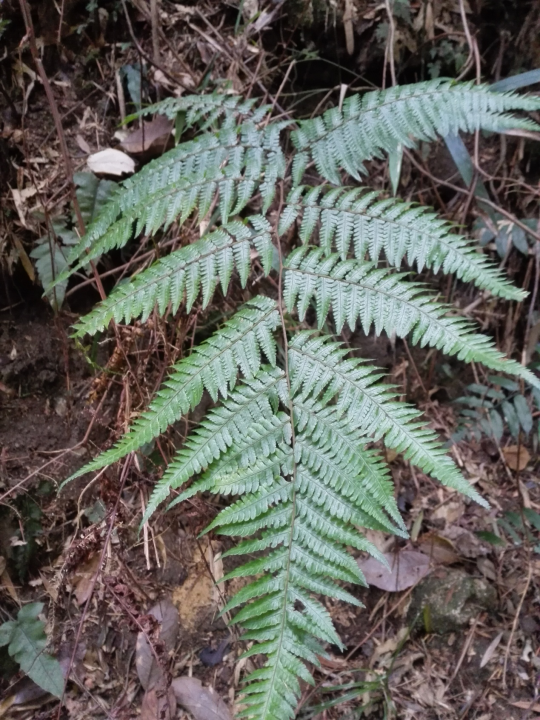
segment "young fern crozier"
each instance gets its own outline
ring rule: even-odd
[[[226,295],[233,275],[247,289],[253,258],[258,256],[265,275],[273,273],[282,288],[253,296],[189,355],[174,365],[153,402],[116,444],[77,472],[74,477],[111,465],[153,439],[197,406],[206,390],[216,404],[175,455],[153,492],[142,522],[146,522],[165,499],[173,505],[201,491],[234,498],[207,528],[242,540],[224,555],[250,555],[251,559],[225,577],[257,576],[230,600],[225,610],[240,608],[232,620],[243,627],[245,640],[254,642],[246,654],[266,657],[247,678],[240,717],[265,720],[293,718],[300,693],[300,680],[312,683],[309,665],[318,663],[327,643],[342,645],[320,595],[360,605],[342,583],[366,583],[349,547],[381,557],[361,531],[370,527],[406,537],[407,531],[396,504],[390,473],[381,456],[367,445],[379,439],[443,484],[485,504],[446,453],[438,439],[414,408],[400,400],[379,369],[355,357],[329,334],[320,334],[333,317],[333,332],[339,333],[343,326],[390,334],[520,377],[539,388],[540,381],[519,363],[505,358],[485,336],[414,280],[413,268],[451,274],[499,297],[520,301],[524,296],[468,241],[434,213],[399,200],[382,198],[378,193],[344,185],[348,175],[359,181],[366,161],[403,145],[457,131],[539,129],[532,121],[507,114],[511,110],[540,110],[540,99],[491,92],[484,86],[440,80],[351,97],[341,107],[291,129],[289,122],[272,122],[270,108],[222,95],[169,99],[147,110],[174,116],[183,111],[188,126],[199,131],[195,139],[178,145],[125,182],[91,226],[70,257],[71,272],[141,234],[153,235],[198,213],[199,221],[211,213],[211,228],[200,239],[169,254],[118,288],[75,326],[76,336],[101,332],[110,324],[191,310],[195,303],[207,308],[219,284]],[[320,330],[301,329],[284,336],[288,314],[303,322],[312,307]],[[275,228],[267,219],[279,182],[288,195]],[[323,180],[317,188],[302,185],[303,171],[311,161]],[[288,177],[282,135],[290,131],[295,151]],[[285,258],[283,238],[290,247],[293,227],[297,229],[298,245]],[[398,272],[406,261],[408,272]]]

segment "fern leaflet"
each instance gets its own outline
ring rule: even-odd
[[[334,185],[342,185],[338,169],[342,168],[353,177],[359,180],[366,160],[381,156],[381,151],[391,152],[399,145],[412,148],[415,139],[426,141],[462,131],[472,132],[480,128],[496,132],[512,129],[538,130],[536,123],[505,114],[510,110],[539,110],[540,102],[537,98],[520,96],[514,93],[493,93],[486,85],[476,85],[472,82],[456,83],[442,78],[431,81],[395,87],[382,91],[369,92],[362,96],[355,95],[345,100],[342,109],[333,108],[325,112],[322,117],[301,121],[299,129],[293,131],[292,138],[298,151],[295,181],[298,182],[309,159],[313,159],[320,174]]]
[[[309,242],[318,234],[320,246],[328,255],[334,246],[342,260],[346,260],[352,244],[355,257],[362,261],[367,254],[375,264],[383,251],[389,264],[399,269],[404,259],[411,265],[416,264],[419,271],[428,266],[434,272],[452,273],[465,282],[470,282],[497,295],[512,300],[524,300],[525,293],[511,284],[494,265],[482,255],[463,237],[452,232],[452,226],[422,206],[415,206],[393,198],[381,199],[380,193],[361,189],[334,188],[326,192],[321,187],[307,188],[302,186],[292,190],[280,219],[279,234],[284,234],[296,219],[301,217],[299,236],[304,244]],[[320,222],[320,230],[315,231]]]
[[[493,369],[519,375],[540,389],[540,383],[532,373],[517,362],[505,358],[494,346],[489,338],[475,332],[468,320],[445,316],[448,308],[438,302],[417,283],[406,282],[403,274],[393,274],[385,269],[375,269],[370,265],[351,260],[341,262],[336,254],[325,257],[321,249],[312,250],[308,248],[297,248],[289,257],[284,282],[284,298],[290,312],[297,304],[300,319],[304,319],[310,301],[315,298],[319,325],[321,329],[331,307],[338,333],[346,321],[354,331],[357,319],[361,321],[364,332],[368,334],[373,323],[377,336],[384,329],[390,336],[394,333],[401,338],[410,334],[412,343],[428,344],[468,362],[480,362]]]
[[[235,385],[239,368],[248,379],[257,374],[261,363],[262,350],[271,364],[275,366],[275,343],[272,333],[278,322],[278,314],[275,302],[271,299],[260,296],[247,303],[211,337],[195,349],[191,355],[173,366],[171,374],[145,413],[135,421],[131,428],[116,445],[76,472],[70,479],[101,468],[115,462],[154,438],[199,403],[205,388],[215,401],[220,395],[226,398],[229,391]]]
[[[267,210],[274,196],[276,181],[284,174],[285,160],[279,143],[280,131],[287,123],[272,124],[261,130],[251,121],[238,125],[232,117],[225,120],[219,132],[202,135],[195,140],[183,143],[147,165],[133,178],[126,180],[88,229],[86,235],[73,250],[69,259],[73,265],[72,272],[111,249],[123,247],[133,236],[143,233],[154,235],[159,229],[168,227],[177,219],[181,224],[196,210],[201,219],[208,213],[215,198],[219,197],[218,209],[222,222],[227,223],[229,216],[237,214],[244,208],[258,188],[263,198],[263,213]],[[58,279],[65,279],[65,274]]]
[[[140,317],[144,323],[155,307],[161,316],[168,310],[174,315],[184,299],[188,313],[202,290],[202,307],[208,306],[219,281],[223,292],[227,293],[232,273],[236,266],[243,288],[246,283],[250,269],[252,248],[260,255],[265,274],[271,270],[273,247],[269,224],[263,216],[249,217],[249,224],[238,221],[231,222],[190,245],[184,247],[159,260],[146,270],[137,275],[129,285],[120,285],[101,303],[76,325],[76,336],[92,335],[106,327],[113,318],[117,323]]]

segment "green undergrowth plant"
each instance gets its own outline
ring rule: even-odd
[[[480,441],[484,435],[494,439],[497,443],[501,442],[506,431],[514,441],[518,442],[522,433],[525,440],[529,440],[532,431],[539,432],[538,424],[533,417],[540,407],[540,393],[537,388],[532,388],[531,394],[522,392],[519,383],[501,376],[488,376],[489,385],[474,382],[466,387],[467,394],[456,399],[456,404],[460,406],[457,429],[452,438],[455,443],[464,438]],[[531,404],[534,412],[531,411]]]
[[[47,638],[45,631],[45,623],[38,618],[43,609],[43,603],[36,602],[25,605],[20,609],[16,620],[7,621],[0,625],[0,647],[6,646],[9,654],[18,665],[23,672],[45,691],[59,697],[63,696],[64,680],[61,667],[57,659],[46,652]]]
[[[456,431],[452,437],[452,441],[457,442],[463,439],[480,441],[484,437],[492,438],[498,445],[506,435],[519,444],[521,440],[530,445],[535,453],[540,439],[540,426],[538,420],[540,405],[540,391],[536,386],[528,387],[511,379],[498,375],[488,375],[485,383],[473,383],[465,387],[465,394],[454,401],[459,408]],[[530,370],[538,370],[540,366],[538,359],[540,345],[536,344],[533,360],[529,365]]]
[[[522,508],[521,511],[510,510],[506,512],[499,518],[493,521],[493,527],[496,532],[486,531],[479,531],[476,533],[482,540],[491,544],[497,547],[507,547],[507,541],[515,547],[527,543],[531,550],[536,554],[540,554],[540,514],[535,511],[531,508]]]
[[[29,255],[34,259],[38,278],[45,290],[45,295],[55,311],[59,310],[63,303],[68,282],[67,278],[56,282],[61,275],[65,276],[65,270],[69,267],[68,258],[71,246],[79,244],[79,238],[74,229],[77,223],[75,215],[73,218],[58,218],[50,223],[47,234],[39,240]],[[74,180],[79,211],[85,224],[91,224],[94,218],[113,192],[117,185],[115,182],[98,178],[93,173],[79,172],[74,174]]]
[[[122,184],[69,257],[71,271],[143,234],[155,236],[194,217],[211,224],[201,238],[163,257],[118,287],[75,326],[76,338],[101,332],[112,323],[144,322],[153,312],[168,316],[207,307],[218,290],[226,296],[233,276],[251,297],[208,337],[175,365],[155,398],[121,439],[72,477],[99,470],[138,450],[195,408],[206,390],[215,404],[173,458],[155,487],[142,521],[146,523],[164,500],[174,505],[201,491],[232,498],[207,529],[241,539],[226,555],[249,555],[249,559],[225,577],[254,576],[225,607],[243,628],[249,656],[266,656],[246,680],[241,718],[293,718],[302,682],[313,682],[309,666],[316,665],[328,644],[343,646],[320,595],[361,605],[345,584],[366,582],[348,547],[383,559],[361,531],[370,527],[406,537],[406,526],[398,510],[388,467],[370,442],[381,441],[445,485],[484,505],[415,408],[399,400],[399,393],[369,361],[357,357],[336,338],[345,326],[399,337],[540,385],[536,375],[498,351],[491,340],[440,300],[415,276],[424,269],[449,274],[503,298],[519,302],[524,297],[474,245],[430,210],[361,187],[367,160],[457,131],[538,129],[533,121],[508,114],[510,110],[539,111],[540,98],[490,92],[483,86],[439,80],[354,96],[315,119],[298,123],[272,119],[272,108],[235,97],[214,95],[169,99],[147,110],[181,118],[196,138],[181,143]],[[303,182],[307,167],[319,181],[309,187]],[[260,267],[274,282],[260,281]]]

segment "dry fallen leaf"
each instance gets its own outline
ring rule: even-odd
[[[369,664],[371,670],[376,664],[380,667],[388,667],[392,661],[392,656],[401,645],[409,633],[409,629],[405,627],[400,630],[396,635],[386,639],[386,640],[376,647],[370,659]],[[386,655],[386,659],[382,657]]]
[[[178,703],[183,706],[186,710],[192,714],[194,720],[232,720],[232,716],[227,706],[213,688],[207,687],[203,687],[201,681],[193,677],[184,676],[177,678],[172,681],[172,688],[174,692]]]
[[[28,200],[36,195],[38,191],[35,187],[26,187],[21,190],[11,189],[13,199],[21,224],[26,228],[28,228],[27,220],[28,204]]]
[[[85,139],[79,134],[77,134],[76,137],[76,141],[78,145],[83,152],[87,154],[91,154],[91,149],[89,145]]]
[[[34,282],[35,276],[34,268],[30,259],[24,248],[20,239],[14,232],[11,236],[16,249],[20,260],[23,267],[31,281]]]
[[[221,551],[214,553],[211,545],[209,545],[206,554],[210,572],[214,581],[213,592],[213,601],[219,609],[220,611],[224,608],[225,600],[222,590],[224,585],[220,585],[220,582],[224,576],[223,560]]]
[[[385,557],[388,563],[390,570],[372,556],[365,560],[358,560],[358,565],[364,574],[368,584],[389,592],[399,592],[412,586],[428,574],[430,567],[430,560],[428,556],[416,551],[404,550],[397,553],[385,553]]]
[[[500,632],[494,639],[490,644],[486,650],[484,654],[480,663],[480,668],[483,668],[492,658],[502,638],[504,633]]]
[[[145,633],[139,632],[137,637],[136,648],[136,669],[142,687],[147,690],[155,686],[164,675],[157,661]],[[148,612],[161,624],[159,638],[168,653],[175,648],[179,627],[178,609],[167,599],[159,602]]]
[[[534,703],[534,701],[518,701],[511,703],[511,705],[520,709],[527,710],[531,712],[540,712],[540,703]]]
[[[6,565],[5,559],[0,556],[0,587],[3,587],[9,594],[13,601],[19,605],[22,605],[16,589],[7,570]]]
[[[489,552],[479,539],[470,531],[457,525],[453,525],[444,530],[444,537],[450,541],[460,556],[467,558],[475,558],[485,555]]]
[[[531,457],[527,449],[523,446],[510,445],[502,449],[505,460],[510,469],[520,471],[524,469],[530,461]]]
[[[176,716],[176,698],[171,687],[167,689],[163,680],[147,690],[143,698],[140,717],[141,720],[173,720]]]
[[[447,526],[456,522],[464,514],[464,504],[460,497],[458,500],[444,503],[431,513],[431,520],[444,520]]]
[[[125,151],[134,155],[144,155],[148,158],[158,156],[171,147],[172,143],[172,136],[173,122],[162,115],[158,115],[151,121],[144,121],[142,127],[129,133],[119,146]]]
[[[414,699],[424,706],[428,707],[432,707],[436,705],[436,700],[435,693],[432,686],[427,682],[425,682],[418,687],[414,689],[413,694]]]
[[[132,174],[135,170],[135,163],[133,159],[119,150],[109,148],[91,155],[87,159],[87,164],[89,169],[97,175],[114,176],[119,177],[125,175]]]
[[[454,547],[451,541],[444,537],[440,536],[432,532],[428,532],[419,537],[418,542],[420,549],[434,562],[438,564],[450,565],[459,561],[459,556],[455,551]]]
[[[493,562],[486,558],[482,557],[477,559],[477,566],[480,571],[486,578],[495,582],[497,581],[497,571],[495,566]]]
[[[74,574],[74,579],[75,583],[74,592],[77,602],[79,606],[86,602],[92,590],[93,580],[99,566],[100,560],[100,553],[97,553],[90,557],[88,561],[78,567]]]

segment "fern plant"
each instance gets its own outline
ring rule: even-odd
[[[181,117],[198,134],[145,167],[117,191],[69,257],[72,270],[142,234],[153,235],[196,214],[211,225],[202,238],[162,258],[120,286],[74,327],[77,337],[102,331],[112,322],[145,321],[151,313],[189,312],[196,302],[207,308],[219,286],[225,295],[234,274],[246,289],[254,256],[258,256],[265,274],[275,275],[267,294],[253,296],[207,339],[176,364],[148,408],[117,443],[77,472],[73,478],[110,465],[152,440],[199,404],[205,389],[216,404],[182,445],[155,487],[142,522],[146,522],[165,499],[173,505],[201,491],[233,498],[208,528],[241,539],[227,554],[251,557],[225,577],[254,576],[227,604],[227,612],[240,607],[233,620],[243,627],[249,655],[267,656],[247,679],[241,717],[280,720],[294,716],[302,681],[313,682],[309,664],[316,665],[327,644],[343,645],[320,595],[361,604],[342,584],[366,582],[348,546],[383,559],[361,531],[373,527],[405,537],[407,533],[395,501],[389,470],[371,443],[380,440],[440,482],[485,505],[414,408],[399,400],[396,388],[384,382],[382,371],[353,355],[335,337],[345,325],[392,334],[503,373],[513,374],[540,388],[536,375],[498,352],[493,343],[415,280],[413,268],[452,274],[502,298],[519,301],[525,296],[454,228],[429,210],[358,187],[367,160],[404,145],[464,130],[537,129],[533,121],[508,114],[510,110],[539,111],[540,99],[491,91],[482,86],[440,80],[352,97],[320,117],[297,124],[271,121],[271,108],[218,95],[168,100],[150,109]],[[309,165],[322,177],[314,188],[301,183]],[[294,151],[291,158],[284,154],[284,134],[290,134]],[[305,320],[309,308],[313,308],[319,329],[312,329]],[[297,246],[285,257],[284,247]]]

